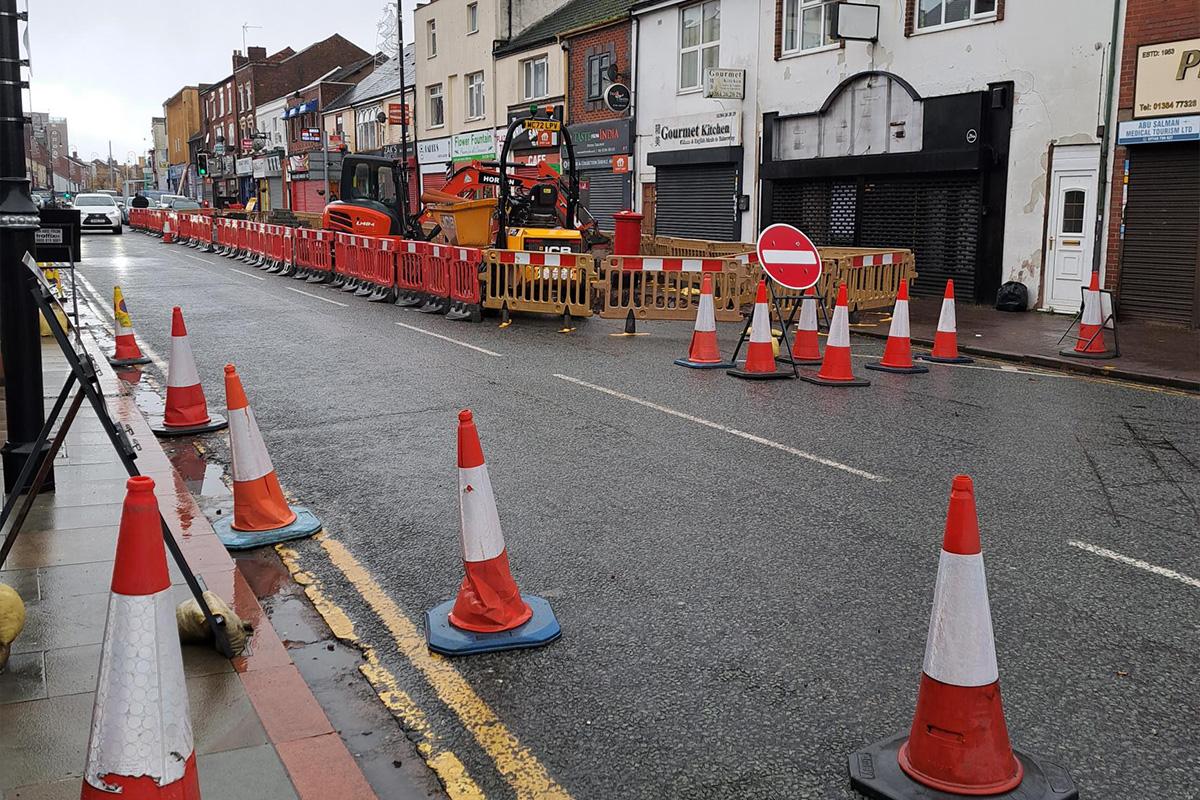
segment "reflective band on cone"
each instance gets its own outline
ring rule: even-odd
[[[735,377],[750,379],[789,379],[794,377],[794,372],[778,370],[776,365],[774,346],[770,322],[770,313],[767,302],[767,288],[765,280],[759,282],[751,324],[751,329],[745,362],[741,368],[729,369],[726,373]]]
[[[827,386],[869,386],[871,381],[856,378],[852,369],[847,300],[847,288],[844,283],[839,286],[836,304],[831,321],[824,355],[819,371],[815,374],[808,372],[802,373],[801,378],[810,383]]]
[[[953,279],[947,281],[931,354],[919,356],[922,360],[944,363],[972,363],[973,359],[959,354],[957,344],[956,317]]]
[[[821,363],[815,287],[809,287],[803,297],[791,355],[793,363],[800,364],[815,365]]]
[[[244,531],[261,531],[284,527],[295,521],[297,515],[289,506],[281,490],[279,482],[235,367],[228,363],[225,367],[227,410],[229,420],[234,502],[234,529]]]
[[[82,800],[96,800],[118,796],[132,800],[199,800],[200,794],[180,643],[153,479],[139,475],[128,480],[116,551],[107,621],[100,656],[100,667],[81,796]]]
[[[701,369],[724,368],[733,366],[721,357],[716,332],[712,276],[706,273],[702,279],[701,294],[692,338],[687,358],[677,359],[674,363],[678,365]]]
[[[452,655],[537,646],[559,638],[560,628],[547,601],[533,596],[522,596],[512,576],[491,484],[473,417],[468,409],[459,413],[458,450],[461,549],[465,575],[455,599],[438,606],[426,613],[426,631],[428,644],[434,651]]]
[[[164,221],[163,228],[162,243],[174,243],[174,237],[169,217]]]
[[[167,382],[166,401],[163,423],[166,427],[190,428],[207,425],[211,421],[180,307],[173,307],[171,348]]]
[[[867,368],[882,371],[911,374],[928,373],[928,368],[914,364],[912,355],[909,318],[909,298],[906,280],[901,280],[892,314],[892,318],[883,358],[879,361],[866,364]]]

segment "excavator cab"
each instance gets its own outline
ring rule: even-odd
[[[398,207],[398,198],[402,197],[400,167],[391,159],[375,156],[348,154],[343,158],[341,180],[341,199],[327,204],[323,216],[323,229],[375,236],[397,236],[404,234]]]

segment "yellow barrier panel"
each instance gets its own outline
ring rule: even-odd
[[[555,253],[497,250],[484,250],[484,276],[482,305],[487,308],[558,315],[568,310],[573,317],[592,317],[592,287],[596,279],[594,260],[590,255],[571,253]]]
[[[632,311],[636,319],[694,320],[698,309],[701,283],[704,275],[712,275],[714,288],[714,304],[716,319],[722,321],[738,321],[741,317],[742,299],[748,288],[753,302],[753,282],[750,275],[757,271],[757,266],[731,259],[667,258],[648,256],[611,256],[602,263],[597,289],[600,294],[600,317],[624,319]]]

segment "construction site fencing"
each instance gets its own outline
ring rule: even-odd
[[[742,242],[729,242],[658,236],[641,234],[640,255],[655,256],[701,258],[722,258],[735,256],[756,251],[755,245]]]
[[[334,243],[334,262],[335,282],[347,290],[376,301],[394,300],[395,284],[395,249],[391,239],[342,233],[336,233]]]
[[[486,250],[484,254],[483,307],[511,311],[551,314],[569,313],[575,317],[592,317],[592,287],[596,280],[594,259],[587,254],[534,252],[503,250]]]
[[[303,278],[311,282],[328,282],[332,277],[333,271],[332,254],[333,232],[311,229],[296,229],[294,239],[294,256],[295,272],[294,277]]]
[[[821,249],[822,273],[815,288],[828,313],[832,313],[839,284],[847,285],[847,308],[850,313],[878,309],[887,309],[893,306],[902,281],[912,282],[917,276],[914,253],[910,250],[901,250],[829,247]],[[746,264],[754,277],[743,293],[741,300],[743,306],[752,305],[754,288],[763,273],[754,252],[735,257],[737,261]],[[785,314],[790,316],[802,297],[802,292],[777,288],[776,295]]]
[[[736,321],[741,318],[741,308],[748,293],[753,301],[753,288],[757,281],[758,267],[744,261],[728,258],[670,258],[643,256],[610,256],[602,262],[596,289],[600,296],[598,304],[601,318],[626,318],[631,311],[636,319],[681,320],[694,320],[697,314],[703,276],[707,274],[713,278],[715,317],[722,321]]]

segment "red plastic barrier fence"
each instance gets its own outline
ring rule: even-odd
[[[468,305],[477,305],[481,302],[479,273],[482,262],[482,251],[475,248],[449,247],[450,254],[449,261],[450,288],[449,296],[452,301]]]
[[[324,230],[302,229],[297,229],[295,244],[295,265],[306,274],[317,274],[326,275],[332,273],[332,250],[333,234]]]
[[[398,305],[411,306],[420,304],[424,290],[422,279],[422,256],[420,246],[425,243],[409,240],[399,240],[398,245],[398,250],[396,262],[396,277],[395,284],[399,294]]]
[[[450,289],[450,279],[449,246],[426,243],[419,243],[423,245],[422,270],[422,280],[425,293],[432,298],[440,298],[449,299]]]

